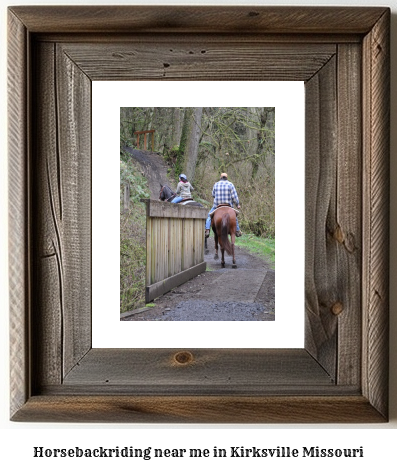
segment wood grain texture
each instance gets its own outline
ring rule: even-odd
[[[198,219],[205,220],[209,211],[204,208],[198,207],[171,203],[154,200],[142,199],[142,201],[146,203],[146,216],[154,218],[163,218],[194,219]]]
[[[329,386],[335,383],[318,363],[314,361],[308,352],[303,349],[268,349],[266,359],[263,363],[262,349],[238,349],[237,355],[234,349],[185,349],[182,344],[180,348],[170,349],[92,349],[67,376],[64,381],[64,386],[77,387],[88,384],[104,387],[130,386],[132,392],[144,387],[147,393],[164,392],[171,386],[182,394],[204,391],[209,392],[212,387],[223,388],[223,393],[230,394],[247,391],[259,393],[265,388],[271,386],[274,392],[281,385],[298,386]],[[181,363],[177,361],[180,351],[189,353],[188,361]]]
[[[146,204],[146,279],[145,298],[147,303],[203,272],[206,268],[204,261],[204,238],[205,220],[207,216],[207,209],[185,205],[176,205],[172,203],[143,199]]]
[[[91,347],[91,81],[63,52],[62,48],[56,47],[56,85],[57,101],[56,105],[58,138],[58,159],[60,167],[58,174],[58,183],[62,206],[59,218],[62,228],[62,243],[64,251],[62,266],[64,281],[63,291],[64,309],[64,353],[63,361],[64,375],[70,370]]]
[[[390,38],[389,34],[390,12],[386,11],[364,40],[364,75],[363,79],[364,139],[364,208],[363,237],[366,243],[364,248],[363,293],[364,314],[362,322],[363,332],[364,355],[362,368],[363,382],[363,392],[375,406],[386,416],[388,411],[388,395],[389,305],[389,157],[390,136],[388,124],[390,117]]]
[[[170,291],[174,288],[188,281],[206,271],[206,262],[198,262],[190,267],[177,272],[175,274],[162,277],[161,281],[156,282],[145,287],[145,298],[146,304],[154,300],[158,297]]]
[[[10,388],[11,392],[10,405],[11,414],[15,413],[27,400],[30,394],[30,336],[29,328],[30,300],[30,278],[29,274],[30,254],[30,239],[29,234],[30,226],[28,206],[30,204],[28,191],[30,183],[29,179],[28,132],[26,117],[28,110],[28,89],[29,85],[26,81],[27,73],[26,59],[29,47],[26,29],[13,14],[8,13],[8,37],[9,41],[8,58],[8,154],[9,176],[8,182],[9,188],[9,281],[10,291],[9,295],[10,311]]]
[[[337,105],[337,131],[338,135],[337,144],[337,175],[335,209],[335,219],[333,225],[329,229],[330,236],[336,241],[337,259],[337,297],[334,301],[334,314],[338,321],[337,335],[338,337],[337,384],[360,384],[361,378],[362,346],[361,328],[362,316],[362,300],[361,296],[362,286],[362,201],[363,197],[362,182],[363,169],[362,154],[362,130],[361,91],[362,57],[360,45],[339,45],[337,66],[338,76]]]
[[[336,60],[334,56],[306,85],[306,138],[305,233],[305,301],[306,305],[305,340],[306,347],[332,377],[336,378],[337,338],[337,319],[331,309],[341,296],[338,283],[337,262],[337,241],[329,235],[335,225],[336,216],[335,199],[336,189],[335,185],[337,168],[336,125],[337,121],[336,112],[337,108],[336,93]]]
[[[65,44],[64,52],[93,80],[240,80],[261,80],[265,74],[268,80],[297,80],[306,81],[316,73],[336,52],[335,44],[263,44],[259,49],[254,41],[241,43],[235,36],[198,40],[183,36],[176,38],[161,37],[156,44],[139,37],[130,37],[127,44]]]
[[[86,423],[116,423],[120,422],[133,423],[228,423],[232,424],[285,423],[291,424],[316,423],[375,423],[384,422],[384,418],[371,405],[365,398],[353,395],[341,396],[291,396],[277,397],[273,396],[259,397],[236,396],[232,397],[209,395],[190,397],[176,394],[171,397],[165,396],[139,397],[132,394],[109,396],[91,394],[87,395],[60,395],[32,397],[30,401],[14,415],[14,421],[65,422]]]
[[[35,183],[32,200],[32,211],[35,215],[33,220],[34,246],[33,268],[37,282],[36,287],[32,292],[36,314],[32,323],[32,347],[35,357],[32,367],[35,384],[60,384],[63,376],[62,356],[63,352],[63,322],[64,312],[62,259],[64,252],[62,242],[62,228],[58,216],[62,199],[60,193],[59,169],[56,112],[55,71],[55,49],[53,44],[47,44],[35,48],[35,56],[39,66],[36,70],[36,79],[34,83],[33,94],[41,105],[34,107],[34,133],[37,137],[34,141],[34,162],[32,173]]]
[[[90,121],[91,83],[68,58],[51,43],[40,43],[35,46],[35,56],[38,64],[34,91],[36,102],[41,105],[35,107],[35,157],[34,174],[36,183],[32,210],[36,216],[34,222],[34,232],[38,235],[36,239],[34,267],[40,281],[35,294],[36,312],[41,314],[34,322],[34,347],[37,357],[35,376],[39,384],[59,384],[67,371],[87,352],[91,345],[90,325],[91,321],[91,196]],[[86,124],[78,130],[80,123]]]
[[[227,33],[236,34],[250,32],[254,33],[321,34],[365,33],[370,31],[373,25],[384,14],[384,7],[304,7],[300,6],[270,7],[251,6],[246,7],[220,6],[205,7],[201,6],[179,6],[171,8],[167,6],[135,6],[133,12],[129,6],[87,6],[73,7],[69,6],[47,7],[18,6],[11,9],[32,32],[81,33],[122,33],[134,31],[138,33],[162,33],[166,32],[189,33],[199,33],[214,32],[218,34]]]
[[[306,198],[306,346],[334,378],[337,384],[359,384],[361,372],[361,283],[362,243],[361,238],[362,218],[362,178],[361,89],[361,51],[359,45],[339,45],[338,54],[306,84],[307,95]]]
[[[9,70],[10,162],[11,342],[12,363],[11,420],[28,421],[298,423],[329,422],[381,422],[387,420],[388,256],[389,9],[363,8],[242,7],[223,8],[69,7],[12,7],[9,14]],[[244,63],[244,73],[232,76],[244,80],[268,80],[277,76],[307,82],[307,162],[311,164],[306,177],[307,223],[306,349],[298,352],[261,350],[195,351],[185,364],[174,364],[177,352],[91,350],[90,345],[90,206],[90,88],[93,77],[103,80],[135,79],[140,80],[192,79],[198,72],[200,80],[230,80],[230,72],[241,71],[235,61]],[[267,68],[271,55],[279,65]],[[142,70],[136,66],[137,58],[146,65]],[[181,46],[188,38],[189,53]],[[363,57],[362,75],[357,67]],[[362,116],[363,132],[357,122]],[[30,346],[30,325],[34,329]],[[363,45],[357,38],[365,34]],[[166,48],[176,47],[174,55]]]

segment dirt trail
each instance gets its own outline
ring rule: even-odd
[[[160,183],[164,185],[165,184],[169,186],[175,190],[175,184],[170,181],[167,174],[168,168],[163,158],[159,154],[148,151],[142,151],[125,146],[124,150],[130,153],[136,162],[140,164],[143,173],[148,182],[150,193],[150,199],[159,199],[160,187]]]
[[[236,255],[237,269],[231,269],[231,258],[225,254],[226,267],[222,269],[220,265],[220,260],[214,260],[214,241],[212,235],[208,240],[208,246],[204,259],[207,264],[207,271],[191,280],[177,287],[154,301],[155,306],[126,313],[121,318],[125,321],[253,321],[271,321],[275,319],[275,272],[268,262],[257,256],[251,254],[243,248],[236,246]],[[152,199],[158,199],[160,183],[172,185],[167,177],[167,167],[162,158],[157,154],[145,151],[139,151],[126,148],[140,164],[147,179]]]

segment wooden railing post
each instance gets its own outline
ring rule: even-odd
[[[146,303],[147,303],[203,272],[207,268],[204,259],[204,243],[205,221],[207,214],[207,209],[193,206],[181,205],[145,199],[147,211],[146,220],[147,253],[146,274]]]
[[[155,130],[153,128],[152,130],[138,131],[137,131],[133,133],[137,135],[137,148],[139,148],[139,144],[140,136],[142,133],[144,136],[144,150],[147,150],[147,134],[151,134],[152,136],[151,142],[152,152],[154,151],[154,134]]]

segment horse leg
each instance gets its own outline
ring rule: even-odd
[[[232,268],[237,268],[235,257],[235,232],[232,232],[231,237],[232,256],[233,263],[232,264]]]
[[[225,266],[224,253],[225,251],[222,247],[221,250],[221,265],[223,269]]]
[[[218,237],[216,232],[214,231],[215,250],[215,252],[214,259],[217,260],[219,258],[218,253]]]

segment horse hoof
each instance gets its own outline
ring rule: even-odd
[[[232,264],[232,268],[237,268],[237,265],[236,264]]]
[[[219,259],[219,258],[218,254],[215,254],[214,258],[215,260]]]

